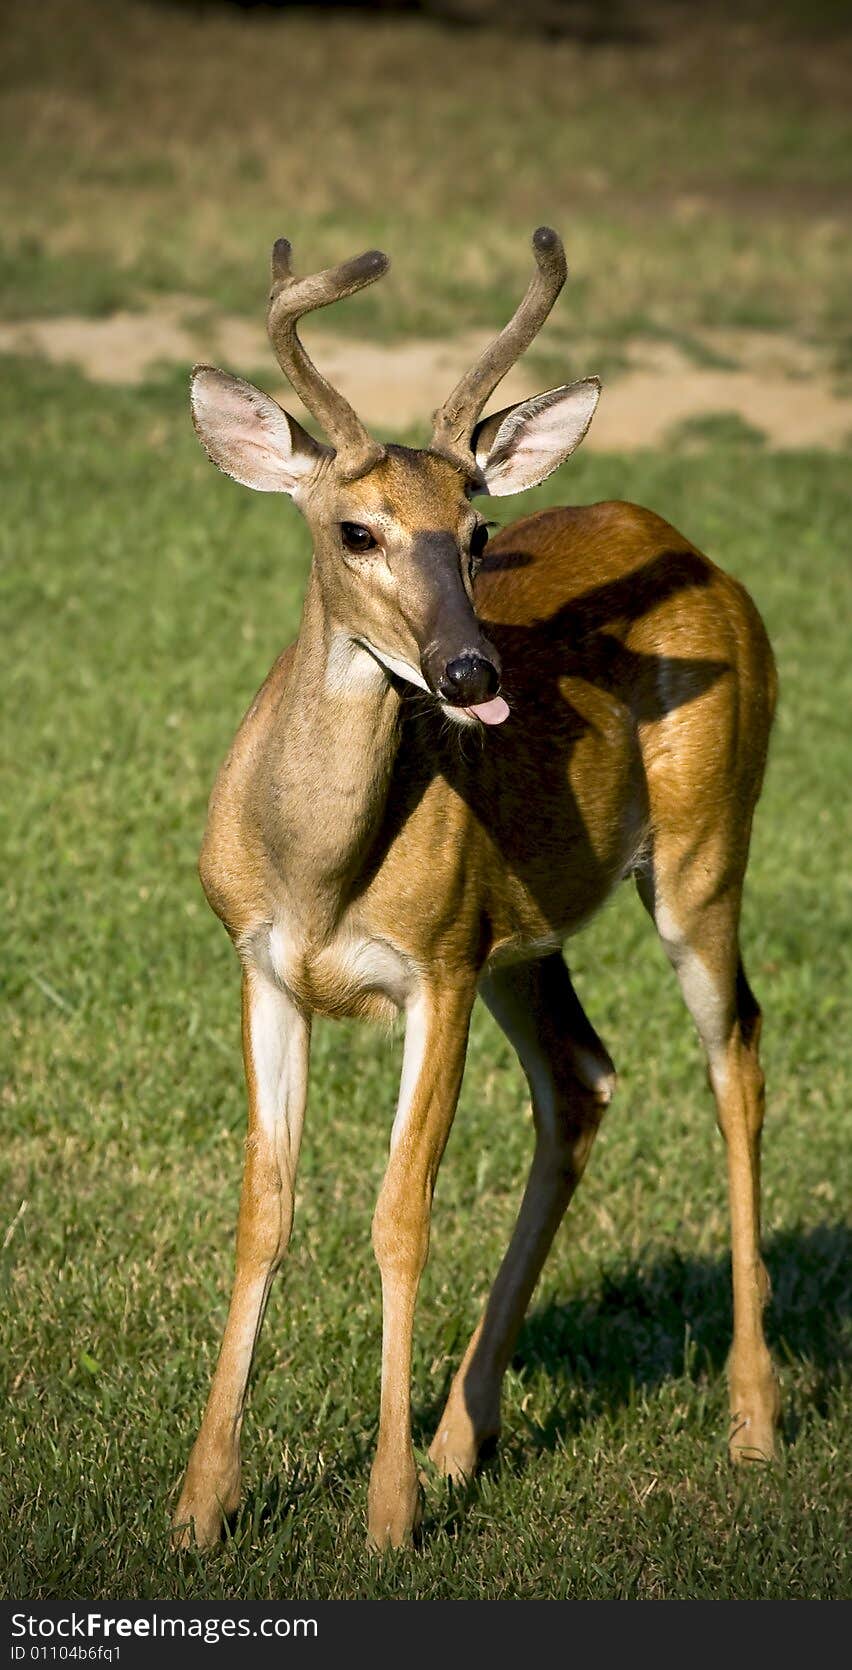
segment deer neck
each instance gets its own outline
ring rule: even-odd
[[[272,826],[266,828],[292,903],[309,910],[329,930],[353,889],[380,827],[399,745],[401,698],[378,663],[331,615],[323,598],[320,577],[312,570],[291,671],[274,726],[271,752],[272,794],[267,797]]]

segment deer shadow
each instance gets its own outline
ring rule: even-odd
[[[729,1257],[684,1257],[673,1252],[648,1263],[624,1263],[594,1294],[546,1304],[530,1311],[511,1363],[523,1382],[544,1374],[552,1385],[552,1400],[544,1421],[505,1431],[500,1450],[502,1465],[517,1474],[536,1456],[557,1450],[585,1427],[635,1404],[637,1393],[652,1394],[670,1381],[716,1379],[724,1372],[731,1340],[731,1281]],[[774,1292],[766,1316],[768,1340],[783,1380],[785,1367],[806,1370],[806,1386],[784,1392],[783,1436],[794,1445],[807,1415],[827,1416],[833,1392],[852,1364],[848,1324],[852,1309],[852,1228],[842,1222],[778,1231],[766,1240],[764,1254]],[[342,1505],[368,1473],[376,1436],[376,1429],[350,1438],[322,1480],[312,1471],[269,1477],[246,1497],[239,1519],[270,1535],[289,1516],[307,1508],[318,1490],[340,1492]],[[415,1406],[413,1424],[414,1446],[425,1452],[434,1436],[457,1363],[449,1363],[439,1394]],[[475,1478],[459,1494],[450,1518],[462,1517],[478,1486]],[[494,1461],[496,1446],[481,1458],[485,1468]]]
[[[527,1316],[512,1362],[522,1380],[545,1374],[553,1385],[553,1403],[542,1425],[528,1424],[514,1450],[513,1465],[523,1467],[525,1455],[556,1449],[586,1424],[631,1405],[639,1391],[650,1392],[686,1374],[693,1381],[722,1374],[732,1338],[730,1257],[683,1257],[673,1252],[647,1265],[628,1264],[606,1278],[596,1296],[548,1303]],[[825,1416],[832,1391],[852,1364],[852,1344],[847,1326],[852,1309],[852,1230],[843,1222],[781,1231],[768,1238],[763,1250],[774,1293],[766,1315],[768,1341],[783,1375],[784,1364],[808,1367],[808,1392],[786,1400],[783,1431],[787,1443],[794,1443],[807,1410]],[[441,1396],[419,1410],[415,1425],[416,1442],[428,1446],[437,1424],[454,1370],[448,1369]]]

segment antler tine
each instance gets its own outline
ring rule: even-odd
[[[297,322],[303,315],[347,297],[381,277],[389,266],[389,258],[378,250],[369,251],[338,266],[300,279],[293,276],[291,268],[291,245],[285,237],[277,239],[272,250],[272,282],[267,317],[268,335],[281,367],[308,410],[322,426],[336,450],[339,467],[350,480],[366,472],[385,455],[383,447],[373,440],[347,400],[322,376],[306,352],[297,333]]]
[[[534,339],[554,305],[567,277],[567,266],[562,240],[552,228],[543,225],[534,232],[532,240],[536,268],[525,295],[513,317],[461,380],[435,415],[432,448],[446,455],[469,473],[476,473],[470,451],[470,438],[474,427],[488,399],[501,380]]]

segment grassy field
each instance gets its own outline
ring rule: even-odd
[[[695,1041],[660,952],[627,889],[573,948],[578,987],[622,1068],[622,1086],[540,1292],[508,1383],[503,1456],[463,1505],[434,1486],[423,1553],[377,1565],[363,1553],[363,1499],[377,1408],[379,1303],[368,1233],[394,1102],[399,1047],[359,1028],[319,1026],[295,1243],[266,1325],[247,1430],[246,1505],[228,1547],[204,1565],[166,1552],[166,1498],[180,1471],[224,1320],[242,1148],[237,972],[229,944],[201,900],[193,869],[208,785],[240,710],[296,620],[307,551],[296,515],[216,478],[191,437],[177,382],[130,396],[22,365],[3,389],[7,632],[5,783],[10,1079],[4,1111],[7,1223],[27,1199],[4,1253],[8,1518],[2,1566],[8,1592],[65,1595],[827,1595],[841,1592],[843,1483],[852,1458],[840,1393],[850,1239],[843,1227],[844,1020],[840,997],[848,937],[838,888],[847,848],[837,809],[850,678],[840,608],[848,509],[846,461],[816,454],[783,460],[721,444],[699,456],[576,459],[569,491],[581,501],[617,491],[652,502],[748,581],[765,613],[780,661],[783,698],[755,845],[744,931],[751,973],[767,1012],[766,1243],[777,1296],[770,1327],[783,1374],[788,1442],[777,1470],[734,1479],[726,1466],[723,1367],[730,1321],[723,1158]],[[418,1442],[424,1442],[509,1230],[531,1144],[524,1084],[502,1038],[483,1013],[476,1024],[463,1101],[438,1187],[433,1254],[424,1285],[414,1376]],[[567,475],[536,502],[565,496]]]
[[[334,329],[392,337],[501,324],[529,268],[528,231],[544,219],[561,228],[575,276],[557,332],[613,357],[626,333],[690,337],[704,325],[788,328],[831,343],[844,377],[852,358],[847,275],[852,260],[852,60],[849,36],[831,28],[832,8],[758,3],[684,9],[650,0],[638,10],[646,37],[640,46],[616,41],[591,49],[571,41],[449,30],[416,17],[363,21],[340,13],[235,16],[220,8],[89,0],[41,0],[18,20],[4,51],[0,116],[0,290],[5,316],[102,311],[179,292],[192,314],[217,305],[256,315],[266,289],[268,248],[282,231],[292,238],[300,263],[319,265],[375,243],[395,256],[394,278],[334,317]]]
[[[218,478],[192,438],[182,372],[133,389],[95,387],[71,371],[7,359],[0,387],[4,673],[2,775],[3,999],[2,1364],[0,1589],[14,1597],[797,1598],[848,1596],[849,1361],[848,982],[848,841],[839,791],[847,780],[849,459],[827,452],[774,454],[726,420],[667,450],[578,457],[528,505],[619,496],[651,504],[749,585],[765,616],[779,661],[782,695],[744,909],[746,962],[766,1015],[765,1241],[776,1296],[768,1324],[784,1387],[785,1441],[778,1466],[735,1475],[727,1467],[724,1364],[731,1327],[724,1159],[695,1037],[653,934],[627,888],[571,949],[578,990],[620,1067],[620,1087],[508,1373],[501,1454],[463,1497],[431,1481],[422,1549],[376,1563],[364,1551],[365,1486],[377,1422],[380,1302],[368,1231],[395,1102],[401,1045],[358,1027],[319,1025],[292,1253],[270,1304],[245,1431],[245,1500],[229,1541],[208,1560],[168,1552],[168,1513],[205,1396],[227,1304],[243,1138],[237,962],[200,894],[194,867],[209,785],[244,707],[297,620],[309,549],[296,512]],[[300,69],[288,79],[270,46],[280,21],[127,5],[101,33],[95,4],[74,7],[59,52],[53,0],[22,20],[5,66],[2,309],[9,316],[134,304],[175,289],[202,305],[256,309],[268,241],[286,226],[316,260],[380,241],[403,253],[395,285],[365,295],[357,328],[386,335],[496,322],[525,269],[527,229],[544,217],[576,232],[578,328],[612,350],[629,330],[696,332],[733,312],[828,342],[843,372],[851,118],[842,98],[844,42],[829,34],[801,49],[781,31],[736,57],[737,22],[709,58],[702,25],[645,52],[525,41],[506,43],[407,21],[378,25],[369,53],[353,19],[289,19],[281,32]],[[507,1045],[484,1012],[477,1014],[461,1107],[440,1178],[414,1361],[415,1441],[425,1451],[451,1376],[508,1236],[532,1145],[525,1086]],[[346,66],[331,115],[320,84],[328,43]],[[421,98],[429,131],[410,121]]]

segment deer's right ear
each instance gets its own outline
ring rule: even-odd
[[[313,439],[302,426],[269,397],[244,380],[209,366],[196,366],[191,378],[191,404],[194,427],[209,457],[224,472],[242,484],[263,492],[286,492],[295,496],[322,459],[330,456],[329,450]]]

